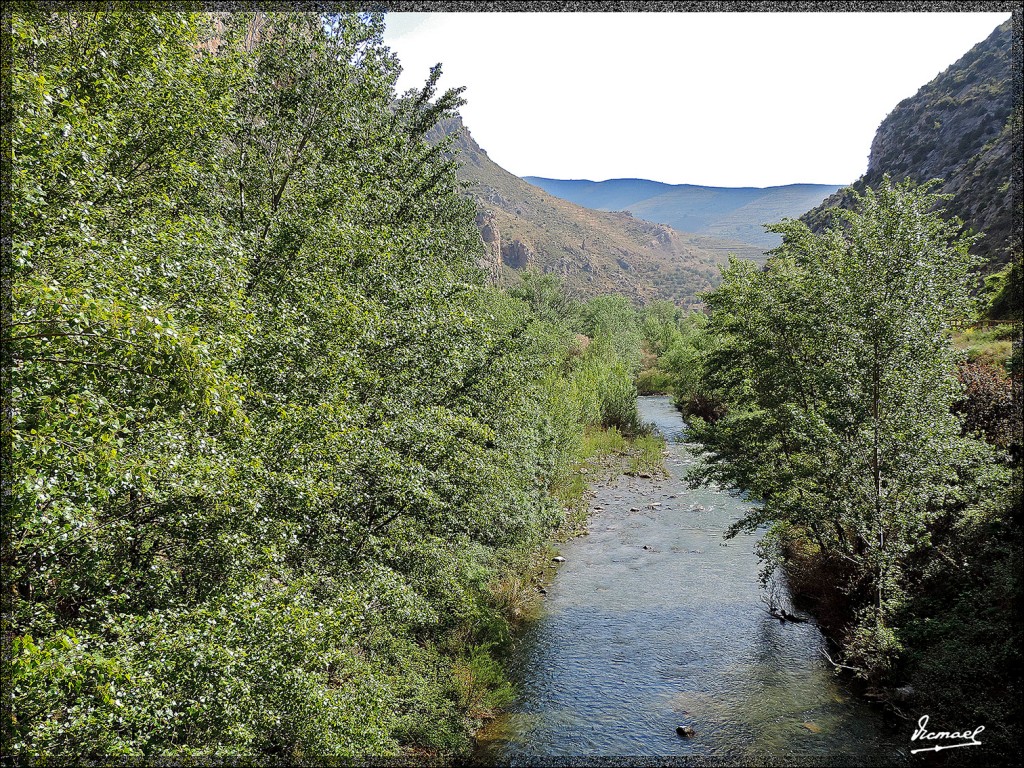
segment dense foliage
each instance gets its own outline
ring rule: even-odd
[[[1010,444],[1021,437],[1013,434],[1009,380],[991,368],[961,364],[948,332],[951,322],[971,314],[969,237],[961,233],[959,221],[944,221],[929,188],[884,180],[877,190],[868,190],[841,225],[817,235],[797,221],[773,226],[785,239],[763,268],[736,260],[724,271],[723,285],[705,296],[710,311],[701,361],[704,385],[722,408],[711,418],[691,419],[691,435],[705,444],[706,462],[692,477],[695,482],[715,481],[746,490],[758,504],[732,531],[770,527],[761,545],[768,575],[779,562],[786,562],[794,588],[818,599],[819,618],[840,645],[843,663],[871,685],[884,687],[909,678],[921,693],[920,705],[941,704],[940,714],[980,715],[1006,748],[1019,712],[1020,679],[1005,672],[1019,667],[1020,630],[1006,613],[1020,587],[1020,520],[1013,517]],[[949,690],[958,692],[961,710],[951,713],[949,693],[939,695],[943,671],[964,664]]]
[[[717,336],[707,331],[707,315],[702,312],[686,312],[667,302],[657,302],[644,309],[643,328],[643,345],[646,357],[646,366],[638,376],[637,389],[644,394],[671,393],[677,408],[687,417],[694,416],[713,422],[723,413],[723,405],[709,387],[705,374],[710,354],[717,344]]]
[[[988,317],[995,320],[1012,321],[1020,322],[1024,314],[1024,278],[1022,274],[1021,259],[1018,254],[1011,262],[998,272],[988,275],[984,279],[983,297],[986,303],[985,312]]]
[[[395,97],[398,63],[382,44],[382,17],[291,13],[199,14],[109,10],[79,14],[29,5],[13,14],[13,324],[11,328],[13,485],[5,551],[5,659],[12,660],[12,715],[2,723],[4,742],[13,755],[69,761],[116,756],[259,756],[280,758],[461,752],[474,721],[508,696],[495,659],[510,629],[493,587],[565,514],[552,491],[574,467],[586,425],[635,425],[631,314],[612,299],[576,308],[543,305],[487,286],[476,266],[479,238],[444,145],[430,147],[424,135],[461,104],[457,91],[436,94],[437,69],[421,91]]]

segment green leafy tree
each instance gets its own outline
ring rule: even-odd
[[[520,275],[520,283],[509,290],[509,294],[526,302],[538,317],[550,323],[562,322],[573,328],[578,327],[580,322],[580,309],[578,303],[568,296],[557,276],[527,270]]]
[[[724,272],[723,285],[705,297],[711,312],[708,329],[719,341],[707,360],[707,378],[715,394],[729,408],[720,420],[698,424],[693,434],[708,445],[708,462],[695,480],[713,479],[746,489],[761,504],[733,527],[732,534],[770,523],[777,538],[801,530],[846,573],[844,586],[860,612],[855,625],[848,628],[848,657],[867,672],[888,669],[901,647],[891,619],[906,600],[905,567],[911,554],[928,547],[933,528],[943,520],[991,514],[1006,478],[988,445],[961,435],[960,421],[950,410],[959,393],[954,353],[945,331],[951,322],[969,309],[970,237],[959,233],[959,221],[946,222],[933,210],[938,199],[925,187],[885,182],[875,191],[868,190],[841,226],[816,236],[798,222],[788,221],[770,228],[785,239],[763,269],[735,260]]]
[[[226,366],[240,346],[248,321],[238,309],[245,275],[231,259],[232,245],[210,212],[217,193],[210,181],[231,108],[221,63],[195,51],[210,27],[202,15],[99,14],[93,19],[38,10],[14,17],[13,126],[14,325],[10,344],[14,365],[13,449],[18,481],[14,491],[13,524],[25,534],[8,555],[20,593],[46,599],[63,616],[98,615],[114,606],[161,601],[180,575],[162,565],[167,548],[203,560],[222,518],[228,436],[245,428],[238,383]],[[131,576],[120,566],[132,562]]]
[[[659,300],[644,308],[642,315],[642,331],[645,345],[649,352],[658,357],[663,355],[680,340],[679,323],[682,317],[682,312],[670,301]]]

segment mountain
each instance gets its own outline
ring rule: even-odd
[[[696,294],[719,283],[718,265],[726,261],[730,253],[745,258],[764,261],[763,250],[748,243],[677,231],[672,227],[643,220],[625,212],[608,212],[586,208],[552,195],[501,168],[488,157],[459,118],[446,121],[433,130],[432,140],[452,136],[459,164],[459,175],[477,204],[477,223],[487,250],[486,265],[495,280],[507,279],[511,270],[533,268],[562,275],[568,290],[582,297],[611,292],[622,293],[641,302],[667,298],[685,307],[697,304]]]
[[[751,187],[735,188],[701,186],[684,184],[674,185],[639,179],[616,179],[598,182],[586,180],[563,180],[526,176],[525,180],[552,194],[583,206],[609,211],[628,211],[641,218],[666,224],[678,230],[737,240],[764,249],[776,247],[781,241],[780,236],[765,231],[761,225],[797,217],[840,189],[839,185],[799,184],[762,188]]]
[[[867,172],[849,188],[844,188],[801,218],[819,232],[832,218],[831,209],[852,205],[851,189],[859,192],[878,183],[886,173],[896,180],[910,178],[919,183],[936,177],[945,180],[937,191],[953,196],[943,205],[950,214],[958,216],[971,228],[986,235],[974,248],[976,253],[992,260],[986,269],[995,269],[1008,262],[1014,210],[1019,210],[1019,192],[1011,183],[1015,170],[1014,133],[1019,136],[1021,121],[1021,103],[1013,88],[1012,27],[1009,20],[914,95],[900,102],[881,124],[872,143]]]

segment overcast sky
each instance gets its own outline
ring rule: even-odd
[[[431,65],[442,62],[444,87],[467,86],[462,116],[474,137],[498,164],[518,175],[597,180],[634,177],[666,182],[722,186],[770,186],[801,182],[848,184],[865,172],[870,143],[881,120],[902,100],[915,92],[993,31],[1010,13],[628,13],[437,13],[387,15],[386,42],[404,65],[399,91],[423,84]]]

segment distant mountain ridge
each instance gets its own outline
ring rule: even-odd
[[[716,286],[720,278],[718,267],[731,254],[763,262],[763,249],[748,243],[677,231],[671,227],[637,218],[628,213],[601,211],[584,207],[554,196],[501,168],[488,157],[459,118],[446,121],[433,130],[433,141],[450,136],[457,151],[458,173],[477,205],[477,223],[486,252],[484,265],[496,281],[512,279],[512,271],[531,268],[560,275],[571,293],[584,297],[616,291],[641,302],[665,298],[685,307],[698,304],[697,293]]]
[[[764,232],[763,225],[799,216],[840,189],[840,185],[798,184],[762,188],[752,187],[715,187],[685,184],[676,185],[641,179],[615,179],[597,182],[588,180],[563,180],[525,175],[525,180],[556,196],[586,207],[607,211],[627,211],[646,220],[667,224],[677,230],[736,240],[764,249],[776,247],[781,240],[777,234]]]
[[[880,125],[873,140],[867,173],[848,188],[844,188],[801,218],[818,232],[828,224],[836,207],[850,207],[853,197],[851,190],[859,192],[878,183],[886,173],[896,180],[910,178],[919,183],[936,177],[944,180],[938,191],[952,196],[945,204],[946,211],[963,219],[966,225],[986,235],[972,250],[991,260],[990,270],[1008,262],[1015,218],[1020,216],[1020,191],[1014,182],[1020,151],[1019,139],[1021,127],[1021,106],[1019,86],[1014,87],[1014,77],[1012,20],[1007,20],[989,36],[916,93],[898,104]]]

